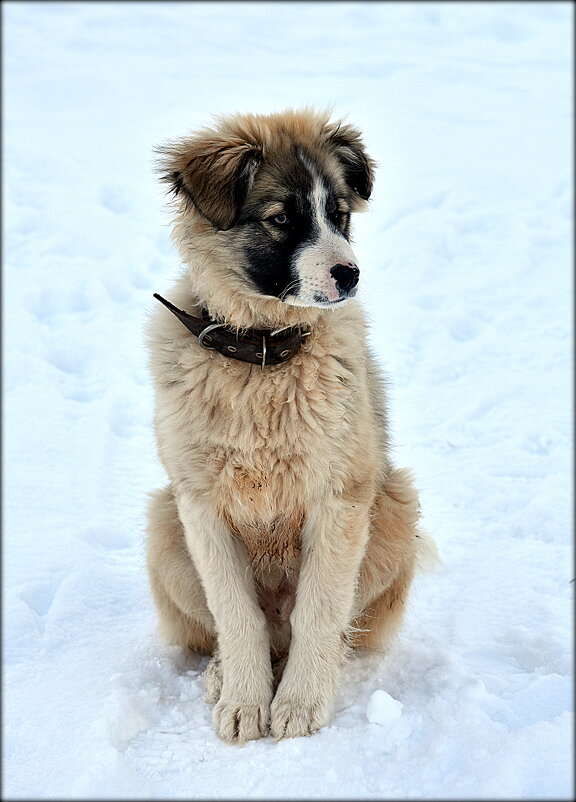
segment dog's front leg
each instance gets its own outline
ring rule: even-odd
[[[302,559],[294,609],[291,616],[292,638],[287,665],[271,707],[271,731],[274,738],[293,737],[311,734],[328,723],[337,687],[337,682],[346,648],[345,637],[352,616],[358,571],[368,538],[369,520],[367,511],[361,511],[356,506],[332,499],[319,505],[309,513],[302,534]]]
[[[253,579],[245,549],[218,517],[208,502],[201,499],[190,490],[178,492],[178,509],[184,527],[187,546],[201,578],[209,608],[214,618],[223,677],[221,694],[214,710],[213,721],[218,735],[226,741],[240,743],[263,736],[268,730],[270,703],[272,695],[272,674],[268,631],[265,617],[258,603]]]

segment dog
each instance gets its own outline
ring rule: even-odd
[[[351,244],[351,215],[368,207],[376,164],[367,154],[360,131],[345,121],[330,121],[330,114],[307,108],[266,115],[239,114],[221,117],[212,126],[157,148],[161,177],[173,195],[174,217],[173,234],[184,268],[165,298],[161,296],[148,321],[147,344],[155,394],[154,422],[158,453],[171,483],[151,495],[147,527],[147,567],[162,634],[171,643],[212,657],[205,671],[206,700],[214,703],[213,720],[216,733],[227,742],[240,743],[270,734],[276,739],[309,735],[329,723],[342,664],[352,649],[383,650],[399,627],[417,561],[432,545],[418,528],[419,502],[409,471],[396,469],[391,461],[383,380],[367,345],[365,316],[356,295],[360,272]]]

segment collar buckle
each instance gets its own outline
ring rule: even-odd
[[[204,344],[204,340],[206,336],[212,331],[218,328],[223,328],[225,324],[219,324],[215,323],[208,326],[202,330],[198,336],[198,342],[204,349],[209,350],[216,350],[213,346],[209,346]],[[207,337],[208,341],[210,341],[210,337]]]
[[[261,358],[261,369],[264,370],[266,362],[266,352],[267,348],[266,343],[266,336],[262,335],[262,352],[256,352],[255,355],[256,357]]]

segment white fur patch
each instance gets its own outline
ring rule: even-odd
[[[326,207],[327,190],[321,178],[310,161],[304,157],[300,157],[313,178],[313,185],[310,197],[315,224],[319,230],[319,237],[301,250],[295,262],[294,269],[300,283],[299,295],[289,295],[284,299],[288,303],[300,306],[325,306],[337,302],[341,303],[346,299],[341,299],[335,280],[330,273],[330,269],[338,264],[356,264],[356,257],[350,245],[343,235],[337,232],[329,225]]]

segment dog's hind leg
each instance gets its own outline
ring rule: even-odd
[[[201,581],[185,543],[184,535],[172,489],[170,485],[153,493],[148,510],[147,563],[150,583],[158,614],[161,633],[167,641],[203,654],[212,654],[215,642],[214,621],[208,608]]]
[[[434,560],[435,548],[432,540],[418,530],[419,507],[417,493],[413,486],[410,474],[404,470],[395,470],[383,485],[373,507],[370,539],[360,568],[357,598],[357,609],[361,611],[354,620],[350,640],[352,646],[377,650],[384,649],[399,629],[405,612],[406,600],[417,564],[421,562],[420,555],[426,548],[430,550],[430,557]]]

